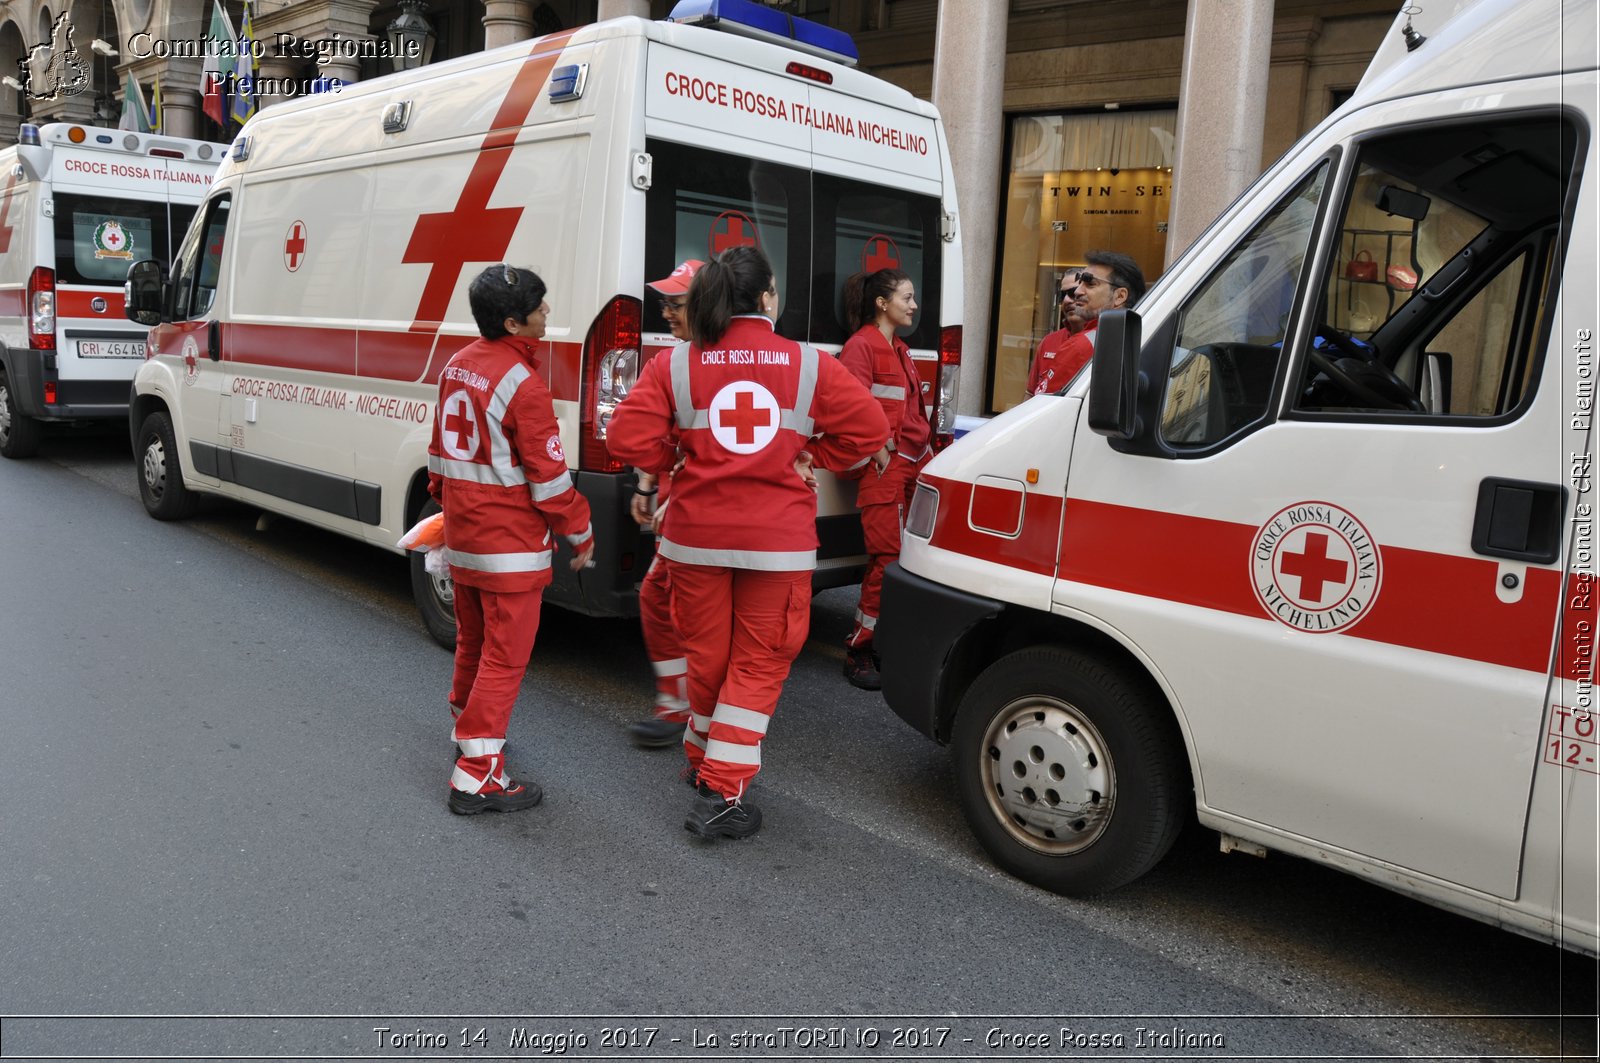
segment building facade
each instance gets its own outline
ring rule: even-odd
[[[785,0],[777,6],[851,32],[861,52],[861,67],[939,105],[947,123],[957,172],[966,277],[961,410],[994,413],[1021,402],[1029,362],[1040,337],[1059,326],[1058,278],[1096,247],[1129,253],[1152,281],[1206,222],[1272,160],[1331,111],[1353,89],[1395,15],[1391,0]],[[162,132],[226,141],[238,127],[206,116],[199,98],[204,45],[214,0],[2,0],[0,18],[0,143],[14,142],[20,122],[71,121],[116,126],[123,113],[130,75],[147,98],[160,79]],[[260,0],[249,9],[254,38],[261,44],[262,103],[390,72],[399,64],[441,60],[613,16],[665,17],[671,0]],[[223,3],[234,29],[243,25],[243,0]],[[412,40],[409,51],[383,43]]]

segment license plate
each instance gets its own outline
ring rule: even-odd
[[[146,353],[145,341],[139,340],[79,340],[78,345],[78,354],[80,358],[144,358]]]

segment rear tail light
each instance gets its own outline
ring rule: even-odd
[[[584,368],[581,399],[579,467],[585,470],[603,472],[622,472],[625,464],[612,458],[605,444],[606,429],[617,405],[626,397],[636,381],[640,362],[642,303],[638,298],[619,295],[612,299],[597,317],[585,341],[582,355]]]
[[[27,287],[27,302],[30,317],[29,324],[30,349],[54,349],[56,345],[56,306],[55,275],[53,270],[45,267],[36,267],[30,275]]]
[[[934,446],[937,451],[953,443],[961,359],[962,327],[958,325],[942,327],[940,334],[938,389],[934,428],[935,433]]]

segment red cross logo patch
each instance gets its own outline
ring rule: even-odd
[[[897,246],[890,237],[880,234],[875,234],[867,240],[863,246],[861,261],[862,270],[869,273],[884,269],[900,268],[901,256]]]
[[[197,382],[199,359],[197,342],[193,336],[189,335],[184,337],[180,350],[185,369],[185,386],[192,386]]]
[[[708,242],[710,257],[714,257],[724,251],[737,246],[760,246],[756,224],[746,215],[736,210],[723,212],[711,224]]]
[[[291,223],[286,235],[284,249],[284,262],[289,272],[296,272],[303,262],[307,244],[307,231],[303,221],[296,220]]]
[[[478,452],[480,435],[475,410],[466,390],[457,390],[450,393],[441,404],[441,445],[447,456],[457,460],[469,461],[474,459]]]
[[[1251,578],[1258,600],[1274,619],[1298,630],[1315,633],[1337,632],[1353,626],[1369,611],[1381,585],[1381,553],[1365,527],[1352,514],[1338,506],[1320,501],[1306,501],[1283,508],[1258,529],[1252,543]]]
[[[748,454],[760,451],[772,441],[779,429],[780,411],[776,399],[765,387],[751,381],[737,381],[724,386],[712,400],[709,411],[711,432],[719,444],[733,453]]]

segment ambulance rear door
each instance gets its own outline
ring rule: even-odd
[[[1211,231],[1144,303],[1142,365],[1156,382],[1148,430],[1125,442],[1079,433],[1071,472],[1055,605],[1121,633],[1147,657],[1174,699],[1189,737],[1202,818],[1210,825],[1306,852],[1345,852],[1505,898],[1516,897],[1531,778],[1538,763],[1571,500],[1561,434],[1571,387],[1563,354],[1569,333],[1559,284],[1568,253],[1593,254],[1593,195],[1577,189],[1591,131],[1584,116],[1562,106],[1560,78],[1499,84],[1492,109],[1466,90],[1369,106],[1330,126]]]
[[[41,206],[47,224],[53,226],[57,325],[56,363],[62,404],[76,408],[126,408],[129,380],[145,356],[146,332],[124,316],[122,287],[129,265],[139,259],[171,260],[173,246],[190,225],[198,196],[203,193],[215,166],[185,160],[57,145],[52,154],[50,194]]]
[[[836,352],[849,335],[840,298],[844,281],[856,271],[896,266],[912,274],[921,309],[908,342],[924,370],[924,403],[933,403],[937,378],[946,243],[942,239],[942,166],[935,122],[930,114],[902,111],[832,91],[803,76],[775,72],[791,64],[766,58],[781,54],[762,46],[747,65],[653,41],[646,62],[646,148],[652,164],[646,214],[644,277],[663,277],[684,259],[708,259],[731,247],[752,243],[765,251],[775,270],[780,298],[777,333]],[[848,570],[864,552],[852,483],[825,476],[819,482],[819,570]],[[656,299],[647,297],[642,318],[647,357],[672,342]],[[806,69],[863,84],[866,75],[795,55]],[[736,55],[745,42],[723,37]]]

